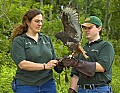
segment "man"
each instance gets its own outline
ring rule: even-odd
[[[90,58],[86,59],[81,55],[79,54],[77,58],[78,59],[73,58],[69,59],[70,58],[63,58],[62,62],[64,65],[64,66],[68,67],[72,66],[73,68],[71,74],[71,79],[69,91],[68,93],[77,93],[78,90],[78,93],[112,93],[111,90],[111,86],[109,85],[112,80],[112,65],[114,58],[114,50],[111,44],[108,42],[101,39],[100,36],[102,28],[102,23],[100,19],[98,17],[94,16],[89,16],[91,17],[86,18],[84,23],[82,25],[83,30],[84,28],[84,32],[88,41],[88,42],[85,44],[84,49],[87,53],[86,53],[89,57]]]

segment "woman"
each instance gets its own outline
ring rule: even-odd
[[[41,26],[42,28],[43,15],[40,10],[34,9],[30,9],[32,10],[27,11],[23,17],[22,21],[22,25],[21,25],[14,29],[12,36],[13,39],[11,51],[11,56],[13,60],[17,66],[17,70],[16,73],[15,78],[12,83],[12,89],[13,89],[15,93],[56,93],[56,86],[53,77],[52,73],[52,69],[59,63],[57,62],[59,61],[55,60],[56,56],[54,50],[51,40],[49,37],[41,33],[40,32]]]

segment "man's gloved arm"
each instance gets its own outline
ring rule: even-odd
[[[63,58],[61,62],[62,62],[65,67],[70,67],[70,66],[75,68],[75,69],[84,74],[91,77],[94,76],[96,69],[96,62],[89,62],[81,60],[78,60],[74,58]]]

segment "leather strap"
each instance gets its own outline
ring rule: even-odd
[[[87,84],[83,85],[79,85],[79,88],[87,89],[91,89],[99,87],[108,86],[108,84]]]
[[[74,89],[70,88],[69,87],[68,93],[77,93]]]

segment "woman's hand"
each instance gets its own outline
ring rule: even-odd
[[[58,64],[58,60],[51,60],[46,64],[45,65],[45,69],[52,69]]]

